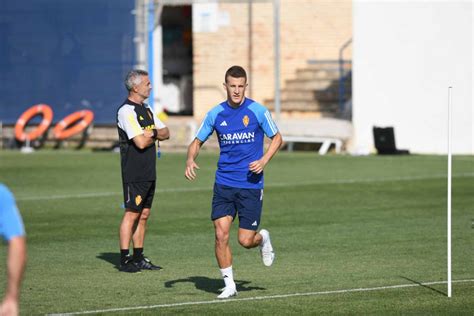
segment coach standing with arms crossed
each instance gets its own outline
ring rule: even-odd
[[[142,70],[132,70],[126,75],[125,84],[128,91],[128,98],[119,108],[117,114],[117,124],[118,128],[125,211],[120,227],[120,249],[121,255],[119,270],[123,272],[138,272],[142,270],[161,270],[159,266],[153,264],[143,253],[146,225],[150,212],[154,196],[156,181],[156,141],[161,141],[169,138],[169,130],[159,119],[148,105],[143,102],[149,97],[152,88],[148,73]],[[128,253],[131,240],[133,244],[133,257]]]

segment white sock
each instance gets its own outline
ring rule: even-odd
[[[235,289],[235,283],[233,277],[233,273],[232,266],[222,269],[220,269],[222,276],[224,280],[226,288],[227,287],[234,287]]]

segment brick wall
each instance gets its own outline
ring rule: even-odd
[[[249,71],[249,90],[247,95],[260,102],[274,97],[274,66],[273,7],[272,3],[252,3],[252,41],[251,57],[249,55],[249,3],[242,3],[219,3],[219,11],[228,13],[230,24],[225,26],[220,26],[218,32],[197,32],[193,33],[194,91],[194,111],[196,119],[201,119],[210,108],[226,98],[225,91],[222,85],[226,69],[235,64],[241,65]],[[294,78],[297,69],[305,68],[309,59],[337,59],[340,47],[352,36],[352,0],[321,1],[317,0],[281,0],[280,22],[281,42],[280,46],[281,58],[281,88],[284,88],[285,81]],[[351,59],[351,47],[345,52],[345,58]]]

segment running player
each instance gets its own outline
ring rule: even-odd
[[[245,97],[245,92],[247,85],[247,76],[245,70],[239,66],[232,66],[226,71],[224,87],[227,93],[227,100],[217,105],[208,112],[197,133],[196,137],[191,143],[188,148],[185,176],[188,180],[193,180],[197,177],[195,169],[200,169],[195,161],[201,147],[211,134],[216,131],[220,148],[220,154],[215,179],[211,218],[214,224],[215,232],[215,255],[226,286],[218,297],[222,299],[238,295],[233,276],[232,265],[232,255],[229,243],[229,234],[232,222],[237,215],[239,219],[238,241],[242,246],[249,249],[259,246],[264,264],[269,267],[273,264],[274,254],[268,230],[262,229],[257,233],[260,222],[263,199],[263,188],[264,184],[263,173],[264,168],[281,146],[282,138],[269,112],[265,107],[251,99]],[[265,135],[272,140],[265,154],[263,151]]]

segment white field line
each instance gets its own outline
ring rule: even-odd
[[[366,288],[345,289],[328,291],[310,292],[275,295],[250,297],[246,298],[236,298],[224,300],[218,300],[186,302],[154,305],[130,307],[86,311],[54,314],[47,314],[47,316],[60,316],[79,315],[101,313],[120,312],[138,310],[153,309],[171,307],[177,307],[195,305],[216,304],[243,301],[253,301],[275,299],[289,298],[293,297],[310,296],[351,293],[375,291],[379,291],[393,289],[406,288],[424,286],[442,284],[446,284],[448,281],[435,281],[433,282],[415,283],[395,285]],[[457,280],[451,282],[453,283],[461,283],[474,282],[474,279],[467,279],[465,280]]]
[[[413,176],[382,178],[348,179],[340,179],[319,181],[315,180],[309,181],[291,182],[271,183],[265,186],[266,188],[279,187],[291,187],[311,185],[334,184],[353,184],[358,183],[381,182],[411,181],[416,180],[444,179],[448,176],[445,174],[433,174],[435,175]],[[88,193],[67,194],[59,195],[49,195],[17,197],[16,201],[56,200],[59,199],[82,198],[107,197],[108,196],[119,196],[123,194],[122,192],[92,192]],[[156,189],[155,193],[191,192],[202,191],[212,191],[212,186],[207,186],[205,187],[189,187]],[[452,178],[459,178],[472,177],[474,176],[474,172],[472,173],[466,173],[454,174]]]

